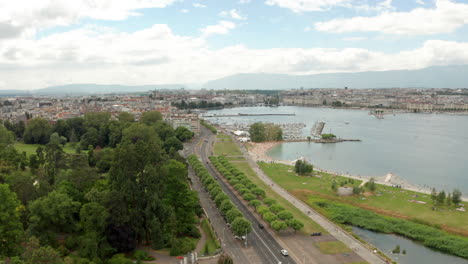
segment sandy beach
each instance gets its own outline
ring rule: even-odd
[[[385,175],[377,176],[359,176],[335,172],[318,168],[314,164],[314,171],[329,173],[335,175],[354,179],[361,180],[365,182],[369,180],[370,178],[374,178],[376,183],[383,185],[392,186],[401,186],[401,188],[407,190],[427,194],[431,194],[431,189],[429,186],[425,187],[418,187],[410,184],[402,179],[396,175],[390,173]],[[271,157],[267,154],[270,149],[285,142],[279,141],[273,141],[271,142],[263,142],[261,143],[249,142],[247,147],[250,157],[256,162],[279,163],[287,165],[294,165],[294,161],[290,160],[281,160],[275,159]],[[464,196],[462,198],[463,201],[468,201],[468,197]]]

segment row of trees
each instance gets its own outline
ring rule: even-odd
[[[122,257],[111,258],[115,253],[124,253],[134,250],[137,244],[147,244],[156,249],[170,248],[172,255],[184,254],[194,248],[193,238],[201,237],[197,225],[197,218],[201,213],[197,193],[190,190],[187,179],[187,167],[175,149],[166,147],[171,138],[176,132],[159,118],[160,113],[149,113],[139,122],[127,120],[108,121],[119,127],[120,138],[116,143],[116,148],[91,149],[87,152],[68,154],[64,152],[59,141],[50,136],[47,144],[38,148],[35,154],[26,157],[26,153],[18,154],[13,145],[15,136],[12,132],[0,125],[0,202],[0,260],[4,257],[14,257],[16,263],[95,263],[125,263],[116,261]],[[75,127],[75,131],[85,131],[99,122],[91,125],[89,117],[80,125]]]
[[[232,187],[242,196],[244,200],[248,201],[249,205],[255,208],[265,221],[269,223],[272,228],[276,231],[286,230],[289,227],[295,230],[299,230],[303,228],[303,223],[293,217],[292,213],[285,210],[285,208],[278,204],[276,200],[266,197],[266,194],[264,190],[260,188],[249,179],[229,162],[226,157],[222,156],[216,157],[212,156],[210,159],[216,168],[229,182]]]
[[[431,192],[431,199],[435,205],[443,205],[444,203],[449,206],[453,204],[458,205],[461,201],[462,194],[460,190],[456,189],[451,193],[446,194],[443,190],[439,192],[438,193],[434,187]]]
[[[255,122],[257,123],[252,124],[249,129],[250,137],[253,142],[275,141],[279,141],[283,140],[283,135],[282,131],[281,126],[270,123]]]
[[[189,163],[194,170],[196,174],[200,179],[203,185],[210,195],[220,212],[231,226],[232,230],[235,235],[240,236],[250,233],[252,229],[251,224],[235,206],[231,201],[227,195],[223,192],[219,184],[207,170],[195,155],[190,155],[188,158]]]

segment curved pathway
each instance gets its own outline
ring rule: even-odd
[[[314,221],[320,225],[337,239],[345,244],[365,260],[370,263],[375,264],[386,263],[386,260],[372,251],[362,243],[353,237],[336,225],[318,213],[310,207],[270,179],[259,167],[257,163],[253,160],[243,145],[239,144],[234,138],[234,140],[239,146],[252,169],[256,172],[260,179],[270,186],[273,190],[282,196],[283,198],[287,200],[306,215],[307,215]]]

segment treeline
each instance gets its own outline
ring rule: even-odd
[[[201,213],[197,193],[190,190],[187,179],[187,167],[171,141],[177,138],[177,131],[163,121],[158,112],[147,112],[138,123],[132,118],[109,121],[109,113],[91,113],[82,118],[62,121],[53,126],[41,119],[33,119],[26,125],[25,138],[42,144],[35,153],[27,157],[25,153],[19,154],[14,147],[15,134],[0,125],[0,260],[7,257],[15,264],[77,263],[84,264],[125,263],[129,261],[117,253],[132,252],[138,244],[148,245],[155,249],[169,248],[172,255],[181,255],[195,248],[195,239],[201,236],[196,224]],[[61,142],[56,137],[82,134],[80,144],[86,141],[90,132],[97,132],[98,140],[95,145],[106,148],[90,148],[88,152],[64,153]],[[116,136],[110,144],[111,135]]]
[[[196,174],[200,179],[204,187],[207,191],[222,215],[231,226],[231,229],[236,236],[242,236],[250,233],[252,229],[250,221],[244,218],[243,214],[239,211],[224,192],[219,184],[208,171],[198,159],[195,155],[190,155],[188,159],[191,166],[194,170]]]
[[[213,134],[217,134],[217,129],[212,125],[206,122],[205,120],[201,119],[201,124],[211,131]]]
[[[192,102],[186,103],[184,99],[179,102],[172,102],[171,105],[178,108],[179,109],[202,109],[219,108],[223,108],[226,106],[232,106],[232,103],[222,104],[224,103],[216,102],[209,102],[205,100],[204,100],[197,102]]]
[[[267,197],[265,191],[255,184],[229,162],[226,157],[222,156],[217,157],[211,156],[210,159],[219,172],[228,180],[230,185],[241,195],[243,199],[247,201],[249,205],[255,208],[265,221],[269,223],[272,228],[276,231],[286,230],[289,227],[296,231],[302,229],[304,225],[303,223],[293,217],[292,213],[285,210],[285,208],[278,204],[277,201],[271,198]]]
[[[257,123],[252,124],[249,129],[250,137],[253,142],[275,141],[279,141],[283,140],[283,134],[282,130],[280,126],[270,123],[255,122]]]
[[[370,211],[338,203],[325,200],[315,200],[314,205],[320,208],[323,213],[334,222],[351,225],[378,232],[398,234],[419,242],[428,247],[453,255],[468,259],[468,238],[448,234],[440,229],[423,224],[416,223],[411,221],[384,216],[375,213]]]

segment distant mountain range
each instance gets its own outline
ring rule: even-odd
[[[341,88],[345,87],[356,88],[468,88],[468,65],[461,65],[459,66],[437,66],[416,70],[402,70],[347,73],[332,73],[309,75],[298,75],[255,73],[236,74],[219,79],[210,81],[198,87],[209,89],[235,89],[258,90],[273,90],[299,88]],[[73,84],[57,86],[34,90],[0,90],[0,96],[50,95],[79,95],[121,93],[135,93],[158,89],[169,89],[192,88],[196,86],[185,84],[149,85],[132,86],[124,85]]]
[[[132,93],[145,92],[150,90],[161,89],[175,89],[186,88],[186,85],[179,84],[159,85],[142,85],[138,86],[116,85],[83,84],[68,84],[70,85],[55,86],[34,90],[0,90],[0,96],[14,96],[37,95],[87,95],[94,94],[98,95],[100,94],[123,93]]]
[[[345,87],[354,88],[457,88],[468,88],[468,65],[463,65],[459,66],[437,66],[416,70],[401,70],[347,73],[332,73],[308,75],[295,75],[254,73],[238,74],[207,82],[203,87],[207,89],[244,89],[249,90],[253,89],[266,90],[287,89],[304,87],[305,88],[341,88]]]

